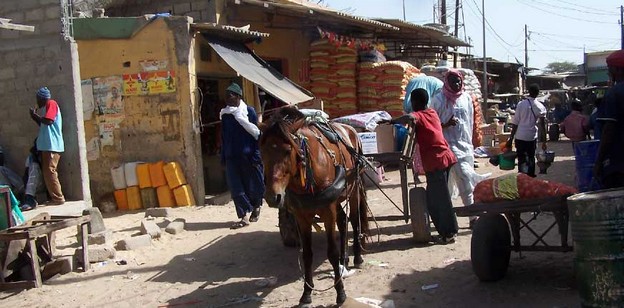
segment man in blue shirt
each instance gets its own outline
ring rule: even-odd
[[[60,205],[65,202],[65,198],[58,177],[57,167],[62,153],[64,152],[64,144],[62,130],[62,117],[60,109],[56,101],[51,99],[51,91],[46,87],[41,87],[36,94],[37,102],[37,106],[30,109],[30,116],[36,122],[39,127],[39,131],[36,143],[36,148],[41,154],[41,165],[44,181],[50,198],[48,205]],[[26,205],[23,209],[28,210],[34,207]]]
[[[614,83],[613,87],[608,91],[604,98],[603,105],[600,109],[597,120],[602,123],[600,144],[594,169],[594,177],[601,179],[603,188],[609,188],[624,187],[624,134],[622,133],[624,130],[624,50],[618,50],[609,55],[606,60],[609,72],[609,76]]]
[[[264,193],[264,183],[263,168],[258,143],[260,131],[257,125],[258,118],[253,108],[246,105],[242,99],[242,89],[238,84],[232,83],[227,89],[226,107],[221,110],[220,115],[222,123],[222,136],[221,159],[226,168],[226,178],[236,209],[237,215],[240,220],[232,225],[232,230],[247,226],[258,219]]]

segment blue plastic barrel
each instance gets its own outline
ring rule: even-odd
[[[574,143],[574,148],[576,171],[576,184],[580,192],[585,192],[598,189],[596,181],[592,183],[594,165],[598,151],[600,140],[589,140]]]

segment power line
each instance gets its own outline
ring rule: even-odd
[[[593,12],[585,10],[582,10],[574,8],[562,6],[555,5],[550,3],[544,2],[537,0],[530,0],[532,1],[542,5],[548,6],[553,8],[566,10],[580,12],[580,13],[597,15],[608,16],[615,16],[619,15],[617,13],[609,12],[610,13],[604,12]]]
[[[597,9],[597,8],[580,5],[578,4],[563,0],[556,0],[556,1],[564,3],[570,5],[576,6],[581,8],[593,10],[605,12],[611,12],[606,10],[601,9]]]
[[[507,53],[517,59],[519,59],[518,58],[515,53],[510,50],[506,45],[510,46],[511,47],[517,47],[517,45],[515,46],[510,44],[503,39],[494,29],[486,18],[484,18],[485,22],[488,27],[486,28],[488,32],[494,35],[494,37],[501,47],[507,51]],[[481,11],[475,1],[476,0],[472,0],[473,3],[477,8],[480,14],[477,14],[473,8],[470,4],[468,6],[472,13],[477,17],[479,17],[479,15],[482,15]]]
[[[561,14],[538,7],[532,4],[523,2],[519,0],[515,0],[521,4],[531,7],[540,11],[561,17],[575,20],[576,21],[580,21],[592,23],[603,24],[608,24],[610,25],[617,24],[619,23],[611,22],[598,21],[586,19]]]
[[[605,38],[581,36],[573,35],[558,34],[548,33],[536,31],[531,31],[531,33],[535,33],[547,36],[564,37],[572,38],[577,39],[593,40],[604,41],[608,41],[619,40],[619,38]]]

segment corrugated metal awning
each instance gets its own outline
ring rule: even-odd
[[[204,35],[209,44],[221,57],[224,61],[238,73],[258,86],[273,96],[288,104],[295,104],[308,101],[314,98],[310,92],[302,88],[281,74],[254,53],[242,43],[223,39],[208,35]]]
[[[397,31],[382,31],[377,35],[382,38],[392,38],[402,40],[413,45],[434,46],[467,47],[471,47],[471,45],[457,38],[450,35],[444,31],[430,26],[421,25],[397,19],[375,19],[381,22],[392,25],[401,30]]]
[[[245,42],[247,42],[269,37],[269,33],[267,33],[249,30],[249,27],[236,27],[228,25],[222,25],[214,23],[191,23],[191,29],[202,33],[227,39],[239,40]]]

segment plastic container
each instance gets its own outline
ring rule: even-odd
[[[168,162],[163,167],[163,171],[165,175],[167,182],[168,186],[172,189],[176,188],[187,183],[182,169],[179,163],[175,162]]]
[[[574,147],[576,171],[576,179],[577,187],[581,193],[582,192],[599,189],[599,188],[596,182],[592,182],[594,165],[600,142],[600,140],[590,140],[588,141],[583,141],[574,143]]]
[[[141,188],[140,191],[141,199],[143,207],[144,208],[153,208],[158,207],[158,199],[156,189],[151,187],[146,187],[148,188]]]
[[[134,186],[138,186],[139,184],[136,169],[138,162],[132,162],[124,164],[124,170],[126,185],[128,187]]]
[[[115,190],[114,195],[115,200],[117,205],[117,209],[121,211],[125,211],[129,209],[127,196],[126,189],[118,189],[120,190]]]
[[[127,187],[127,183],[126,183],[124,166],[118,166],[120,167],[115,167],[111,168],[111,174],[113,182],[113,187],[114,185],[115,190],[121,190],[126,188]]]
[[[177,206],[187,206],[195,204],[195,202],[193,194],[190,185],[183,185],[179,187],[174,189],[173,192],[176,202]]]
[[[167,184],[156,188],[158,203],[159,207],[172,207],[176,205],[176,202],[172,191]]]
[[[137,175],[138,179],[138,184],[139,188],[143,189],[144,188],[153,187],[151,181],[150,172],[148,163],[142,163],[137,165],[136,170]]]
[[[131,186],[126,189],[128,204],[128,209],[131,210],[137,210],[142,208],[142,202],[141,197],[140,190],[138,186]]]
[[[164,165],[164,161],[157,161],[159,162],[149,164],[149,171],[152,187],[159,187],[167,184],[163,169]]]
[[[505,153],[499,154],[499,168],[502,170],[511,170],[515,169],[515,163],[516,153],[512,152],[507,152]]]

